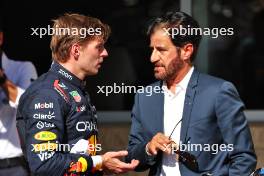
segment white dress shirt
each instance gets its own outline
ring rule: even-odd
[[[164,134],[169,137],[172,133],[171,139],[177,144],[181,143],[180,142],[181,121],[178,125],[175,129],[173,133],[172,132],[174,128],[177,123],[182,119],[183,110],[186,91],[189,81],[193,72],[194,68],[192,67],[181,81],[176,86],[175,94],[170,91],[167,87],[166,82],[164,82],[162,87],[164,91]],[[162,163],[161,176],[180,176],[181,174],[180,175],[179,165],[176,159],[176,154],[172,154],[168,155],[167,154],[163,154]]]
[[[16,101],[14,102],[9,101],[6,95],[0,86],[0,159],[10,158],[15,157],[21,156],[22,152],[17,131],[16,126],[16,110],[20,96],[22,95],[24,91],[30,84],[32,80],[37,78],[37,74],[34,65],[30,62],[24,62],[16,61],[8,59],[6,55],[2,52],[2,66],[5,73],[8,79],[10,80],[17,86],[18,90]]]

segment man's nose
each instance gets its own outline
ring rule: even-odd
[[[150,61],[153,63],[157,61],[158,61],[159,58],[158,57],[157,51],[154,49],[151,54]]]
[[[106,49],[105,48],[101,54],[102,57],[104,58],[108,56],[108,53]]]

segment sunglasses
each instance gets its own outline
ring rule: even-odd
[[[188,152],[184,151],[180,151],[176,146],[172,145],[172,150],[173,148],[174,153],[178,154],[179,158],[178,160],[183,164],[189,169],[195,172],[199,172],[199,168],[198,163],[196,157]],[[173,133],[178,125],[183,120],[181,119],[180,119],[175,126],[172,131],[169,137],[170,140]]]
[[[177,159],[189,169],[195,172],[199,172],[199,168],[198,163],[196,157],[188,152],[178,150],[174,150],[177,155],[178,153],[179,159]]]

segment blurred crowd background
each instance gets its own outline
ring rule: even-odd
[[[104,63],[98,75],[94,77],[88,78],[87,88],[92,98],[93,103],[99,111],[130,111],[133,104],[134,94],[111,94],[107,96],[97,93],[98,89],[97,86],[104,86],[123,83],[126,85],[145,86],[154,81],[153,70],[152,66],[149,60],[150,57],[149,42],[146,35],[146,28],[150,19],[167,11],[176,10],[181,10],[181,4],[185,0],[100,0],[92,1],[84,0],[64,1],[60,0],[54,1],[49,0],[43,1],[32,1],[0,0],[0,14],[4,28],[5,38],[3,49],[10,58],[17,58],[31,61],[35,66],[39,75],[45,72],[49,69],[51,62],[51,53],[49,48],[50,36],[47,35],[42,38],[32,34],[32,28],[45,28],[53,23],[51,20],[67,12],[74,12],[96,17],[107,23],[111,26],[112,33],[106,45],[109,53],[109,57],[105,59]],[[207,36],[203,37],[195,64],[198,69],[209,74],[220,77],[234,83],[238,91],[248,110],[260,110],[264,109],[264,43],[264,0],[189,0],[190,4],[191,15],[200,23],[201,27],[217,28],[234,28],[234,35],[230,36],[220,36],[216,38],[212,38]],[[116,149],[123,149],[127,143],[127,136],[130,124],[128,123],[121,123],[115,124],[110,122],[100,125],[103,145],[105,151]],[[264,123],[252,122],[250,126],[253,137],[256,150],[259,157],[258,167],[263,166],[264,157],[263,138]]]
[[[47,35],[42,38],[32,34],[32,28],[44,28],[52,24],[51,20],[62,14],[69,12],[74,12],[97,17],[111,26],[112,30],[112,34],[107,44],[107,48],[110,53],[103,66],[99,75],[89,79],[88,89],[98,110],[130,110],[133,103],[133,94],[112,94],[107,97],[103,94],[95,94],[98,90],[97,85],[113,85],[113,83],[129,85],[146,85],[154,81],[152,66],[149,61],[150,54],[146,34],[146,27],[150,19],[167,11],[174,10],[180,10],[180,0],[125,0],[105,1],[101,0],[91,1],[82,0],[68,1],[27,1],[1,0],[1,15],[3,19],[5,34],[4,50],[10,58],[20,58],[32,61],[36,67],[39,75],[45,72],[49,69],[51,62],[51,53],[49,48],[50,36]],[[262,43],[264,36],[264,0],[205,0],[197,1],[193,0],[191,5],[192,10],[192,14],[199,22],[202,27],[214,28],[215,27],[234,28],[234,35],[230,36],[220,36],[216,38],[205,36],[201,45],[197,60],[197,66],[200,70],[233,82],[236,86],[242,98],[246,105],[247,109],[264,109],[264,104],[262,100],[264,97],[264,56]]]

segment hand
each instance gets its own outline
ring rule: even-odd
[[[123,157],[127,155],[129,153],[126,151],[119,151],[117,152],[109,152],[105,153],[102,157],[103,161],[102,164],[102,168],[105,174],[119,174],[134,170],[135,168],[139,163],[139,161],[134,159],[130,162],[132,163],[125,163],[119,160],[120,157]]]
[[[161,133],[157,133],[147,145],[146,148],[149,154],[150,153],[152,155],[157,155],[158,151],[160,150],[168,154],[172,153],[171,152],[171,144],[173,141],[169,139],[170,138]]]

